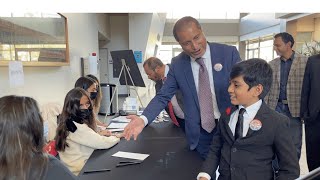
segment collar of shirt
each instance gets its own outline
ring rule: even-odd
[[[211,56],[210,47],[208,43],[206,43],[206,50],[203,56],[201,57],[205,59],[203,60],[211,59]],[[191,62],[192,62],[196,63],[195,58],[194,58],[190,56],[190,58]]]
[[[168,65],[165,65],[165,69],[164,76],[162,79],[162,83],[163,82],[166,80],[168,72],[169,72],[169,68],[170,69]]]
[[[286,60],[288,61],[289,60],[293,61],[295,56],[295,52],[294,50],[290,58]],[[284,57],[281,56],[280,59],[281,60],[284,62],[286,62]]]
[[[260,100],[255,103],[251,105],[244,109],[246,109],[246,110],[243,115],[243,136],[247,136],[246,135],[248,131],[250,122],[253,120],[261,106],[262,102],[262,100]],[[234,136],[236,124],[238,120],[238,119],[239,110],[245,106],[240,105],[239,104],[237,112],[235,111],[231,114],[229,124],[228,124]]]
[[[246,110],[244,114],[246,114],[248,118],[250,118],[252,121],[260,108],[262,103],[262,100],[261,99],[255,103],[251,105],[246,108],[244,106],[240,105],[239,104],[238,111],[242,108],[245,108]]]

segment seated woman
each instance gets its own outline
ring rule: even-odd
[[[0,99],[0,147],[0,179],[26,179],[24,180],[39,179],[47,180],[54,179],[77,179],[58,159],[43,152],[44,143],[43,128],[43,120],[40,115],[39,109],[36,101],[30,97],[14,96],[6,96],[1,98]]]
[[[94,79],[95,85],[96,83],[97,97],[93,100],[91,101],[93,101],[94,111],[95,114],[99,114],[98,113],[100,109],[100,106],[102,98],[102,95],[100,83],[97,77],[91,74],[87,74],[89,75],[86,75],[86,77],[91,78],[93,81]]]
[[[93,102],[93,108],[92,106],[94,113],[95,117],[94,118],[97,124],[97,125],[102,126],[107,126],[107,125],[98,120],[96,117],[97,116],[96,113],[97,112],[99,111],[99,107],[97,106],[96,106],[95,102],[97,102],[97,98],[101,98],[98,91],[100,89],[97,89],[98,85],[98,84],[95,83],[95,80],[89,77],[81,77],[76,81],[75,86],[75,87],[79,87],[82,88],[89,93],[90,97],[90,98]],[[101,101],[100,99],[99,101]]]
[[[112,134],[106,130],[100,131],[100,135],[97,131],[97,127],[94,119],[94,115],[92,109],[92,103],[87,92],[81,88],[74,88],[67,93],[64,103],[62,114],[59,116],[58,123],[57,133],[55,138],[56,142],[56,148],[59,153],[60,158],[67,166],[73,173],[77,175],[81,170],[88,159],[95,149],[106,149],[111,147],[118,143],[120,139],[114,136],[105,137]]]

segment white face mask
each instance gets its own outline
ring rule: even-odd
[[[43,122],[43,127],[44,125],[43,130],[44,136],[46,143],[48,140],[48,134],[49,132],[48,121],[44,121],[46,122]]]

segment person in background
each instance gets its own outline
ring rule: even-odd
[[[301,116],[304,120],[305,124],[305,132],[307,164],[310,172],[311,171],[319,167],[320,167],[320,132],[318,132],[320,129],[320,100],[319,102],[320,96],[319,94],[320,90],[320,85],[319,81],[320,77],[320,54],[309,57],[306,67],[302,88],[301,99]],[[320,179],[319,177],[316,179]]]
[[[274,39],[274,49],[279,57],[269,62],[270,65],[273,71],[273,82],[270,90],[264,100],[268,106],[276,111],[285,115],[290,118],[290,135],[292,138],[296,149],[298,160],[301,156],[302,136],[302,120],[300,116],[300,105],[302,84],[306,65],[307,61],[307,57],[304,56],[293,51],[294,40],[292,36],[286,32],[275,34]],[[277,170],[277,166],[275,162],[275,167]]]
[[[150,79],[157,83],[155,85],[156,93],[159,92],[162,86],[166,79],[168,72],[169,72],[170,64],[164,65],[161,60],[155,57],[151,57],[144,61],[144,62],[143,66],[146,73],[147,74],[149,79]],[[178,90],[166,107],[165,109],[168,114],[175,125],[181,127],[184,132],[184,115],[183,108],[182,95],[180,91]]]
[[[101,96],[98,94],[102,91],[98,92],[97,85],[94,80],[94,79],[87,77],[81,77],[76,81],[75,86],[75,87],[79,87],[82,88],[88,92],[90,96],[90,98],[94,104],[98,103],[99,104],[101,103],[97,101],[101,101]],[[101,126],[105,126],[106,127],[107,125],[103,123],[98,119],[96,113],[94,112],[98,112],[99,111],[98,107],[94,105],[92,108],[93,108],[93,111],[95,115],[94,117],[97,124],[97,125]],[[100,97],[100,100],[97,100],[97,97]]]
[[[91,74],[87,74],[89,75],[86,75],[86,77],[93,79],[96,85],[97,95],[97,97],[93,100],[91,101],[93,101],[94,109],[94,113],[97,114],[99,113],[102,97],[102,93],[100,83],[97,77]]]
[[[65,179],[77,179],[59,160],[52,156],[44,153],[43,149],[45,142],[43,132],[43,120],[40,114],[37,102],[32,98],[28,97],[11,95],[0,98],[0,156],[0,180],[19,179],[31,180],[36,179],[44,180]]]
[[[230,74],[230,84],[228,90],[231,102],[234,106],[228,108],[222,115],[219,121],[216,134],[214,135],[209,154],[203,165],[202,169],[197,178],[203,180],[215,179],[215,172],[219,166],[219,180],[229,180],[233,179],[242,180],[275,180],[272,165],[273,158],[276,154],[279,160],[279,167],[278,180],[292,180],[299,177],[299,164],[295,149],[289,130],[289,118],[268,107],[262,100],[269,90],[272,82],[272,70],[269,64],[263,59],[250,59],[234,65]]]
[[[175,24],[173,29],[173,33],[176,40],[181,46],[183,50],[180,54],[172,59],[170,69],[163,87],[151,101],[143,112],[141,117],[132,115],[126,118],[132,119],[125,129],[123,134],[126,139],[130,140],[132,136],[136,139],[146,125],[152,122],[155,118],[167,105],[177,90],[181,91],[183,98],[185,121],[185,133],[191,150],[196,150],[202,158],[206,158],[213,135],[216,131],[216,124],[220,116],[220,112],[225,110],[230,104],[227,91],[229,74],[233,65],[241,60],[238,52],[235,47],[216,43],[211,43],[207,42],[206,38],[198,21],[194,17],[187,16],[178,20]]]
[[[80,88],[74,88],[68,92],[65,99],[63,108],[62,113],[59,117],[58,122],[59,122],[55,139],[56,141],[56,150],[59,152],[60,158],[72,172],[76,175],[80,172],[85,163],[88,159],[95,149],[107,149],[113,146],[118,143],[120,139],[118,137],[112,136],[110,132],[106,130],[103,130],[98,133],[96,124],[94,119],[94,115],[91,101],[88,94],[84,89]]]

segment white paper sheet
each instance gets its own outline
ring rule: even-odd
[[[129,124],[127,123],[119,123],[111,122],[107,128],[108,129],[121,129],[119,128],[123,129]]]
[[[112,156],[117,157],[126,158],[139,160],[143,161],[145,159],[150,155],[148,154],[134,153],[128,152],[118,151],[118,152],[112,155]]]
[[[111,121],[114,122],[125,122],[129,123],[130,121],[130,119],[127,119],[126,116],[119,116],[117,117],[112,119]]]
[[[9,77],[10,87],[16,87],[23,86],[24,84],[24,75],[22,63],[21,61],[10,61],[9,64]]]
[[[107,129],[111,132],[120,132],[125,130],[121,128],[120,128],[116,129]]]

